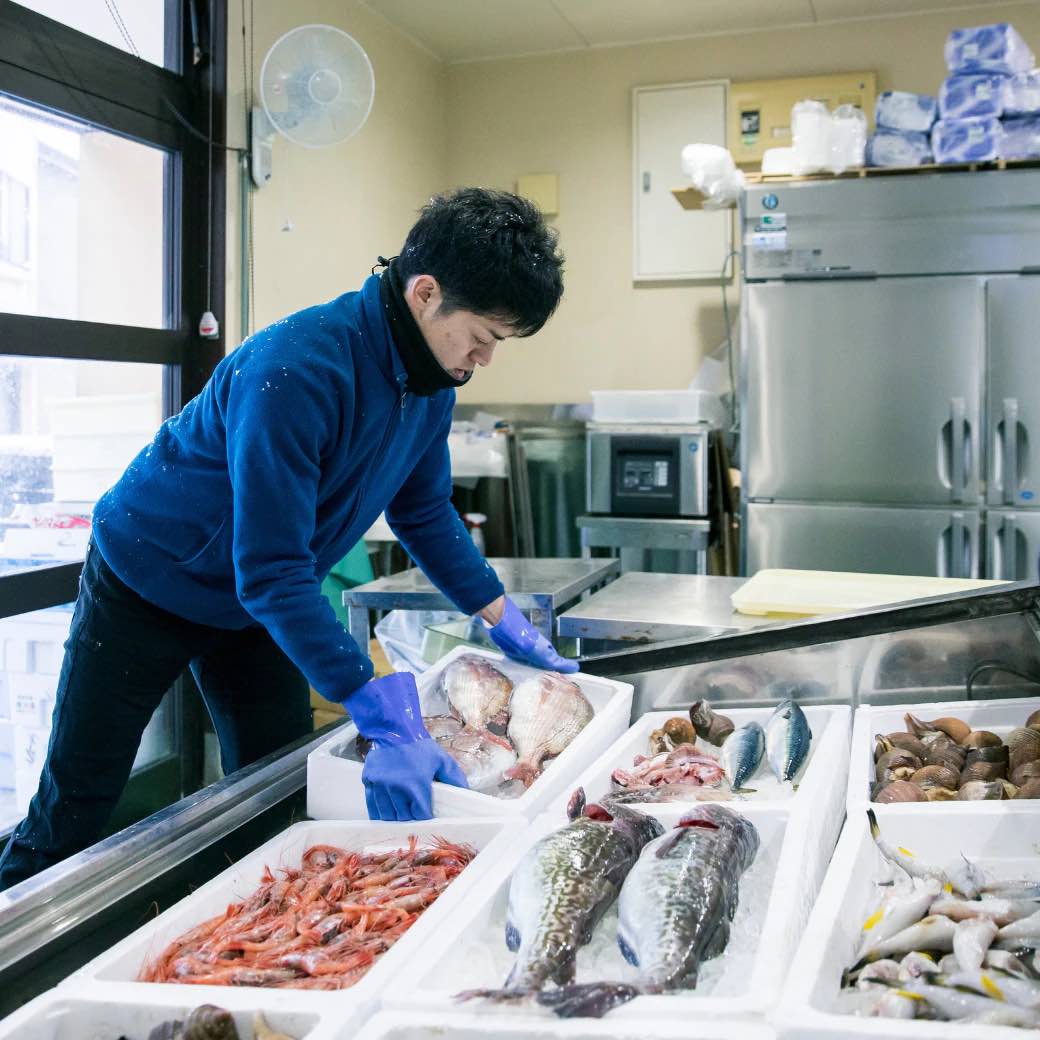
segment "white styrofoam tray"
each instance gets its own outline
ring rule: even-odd
[[[849,817],[784,987],[781,1003],[774,1020],[784,1037],[860,1040],[1021,1040],[1029,1032],[1011,1027],[858,1017],[832,1012],[844,970],[854,963],[863,923],[876,909],[882,894],[873,882],[892,876],[870,835],[865,811],[858,811]],[[884,840],[911,851],[918,861],[946,867],[958,862],[962,853],[981,867],[992,880],[1040,878],[1040,813],[1028,802],[964,803],[951,804],[952,813],[939,815],[926,802],[907,805],[904,812],[893,812],[890,804],[875,809]]]
[[[752,793],[736,795],[724,804],[737,809],[743,803],[790,808],[808,802],[829,799],[835,787],[843,789],[848,768],[849,749],[850,710],[847,706],[826,707],[806,706],[804,710],[812,735],[808,756],[795,780],[797,791],[777,780],[765,754],[755,775],[746,784]],[[635,755],[648,755],[648,735],[670,718],[687,716],[685,712],[679,710],[672,712],[656,712],[643,715],[578,778],[577,785],[583,786],[588,802],[596,801],[612,790],[611,773],[618,768],[631,770]],[[738,727],[756,721],[764,728],[773,712],[773,706],[758,708],[720,709]],[[691,802],[652,803],[663,819],[675,819],[690,806]],[[721,749],[698,738],[697,745],[721,759]],[[649,806],[634,803],[631,808],[645,809]]]
[[[874,781],[874,735],[907,730],[904,717],[907,712],[924,721],[950,716],[960,718],[974,729],[985,729],[1004,737],[1013,728],[1023,726],[1029,715],[1040,707],[1040,698],[1010,698],[984,701],[959,701],[878,706],[862,705],[855,713],[849,774],[847,804],[850,815],[870,805],[870,791]],[[950,812],[967,803],[958,801],[922,803],[882,803],[883,808],[897,812],[915,806],[927,805],[933,811]],[[1001,805],[1000,801],[974,803],[984,807]]]
[[[656,1019],[642,1023],[628,1022],[620,1024],[611,1020],[550,1020],[533,1016],[501,1017],[492,1022],[457,1013],[428,1013],[382,1011],[368,1021],[355,1035],[355,1040],[465,1040],[598,1040],[715,1040],[778,1040],[775,1030],[760,1022],[725,1019],[703,1022],[675,1019]]]
[[[516,798],[508,799],[437,783],[433,783],[433,817],[501,816],[519,814],[530,819],[547,806],[603,749],[625,731],[631,715],[632,685],[579,673],[567,677],[575,681],[594,709],[594,717],[563,752],[549,764],[528,790]],[[368,817],[361,777],[363,765],[354,753],[357,728],[352,724],[338,729],[337,733],[308,756],[307,793],[307,814],[316,819],[364,819]],[[441,672],[458,657],[469,654],[486,658],[515,683],[545,671],[518,664],[495,652],[462,646],[453,649],[417,679],[421,705],[425,716],[447,713],[447,701],[437,687]]]
[[[70,985],[64,985],[41,995],[0,1022],[0,1040],[116,1040],[122,1036],[130,1040],[146,1040],[151,1030],[166,1021],[185,1018],[194,1008],[208,1001],[196,998],[190,987],[182,987],[182,992],[172,995],[183,999],[159,1000],[146,996],[133,1000],[98,999]],[[268,1025],[298,1040],[336,1040],[354,1035],[362,1020],[360,1015],[343,1015],[275,1008],[261,998],[236,990],[221,994],[219,1005],[232,1012],[240,1040],[254,1040],[254,1013],[261,1010]]]
[[[439,836],[454,842],[466,842],[478,849],[478,855],[409,929],[351,989],[327,991],[236,987],[237,992],[248,993],[265,1007],[322,1010],[333,1007],[346,1013],[372,1010],[382,988],[395,983],[411,956],[424,955],[425,943],[448,924],[468,900],[473,901],[482,877],[506,851],[515,838],[514,822],[483,817],[476,820],[451,820],[396,822],[305,822],[287,829],[70,976],[70,981],[89,982],[91,994],[100,999],[133,1001],[149,993],[157,999],[181,1000],[188,989],[198,1003],[219,1003],[230,987],[135,981],[145,964],[163,951],[168,944],[199,923],[224,912],[229,903],[246,898],[259,886],[264,870],[298,866],[304,850],[315,844],[327,844],[359,851],[401,847],[410,835],[417,835],[421,844]]]
[[[712,1018],[759,1016],[777,1000],[783,978],[815,895],[811,879],[818,872],[806,870],[806,851],[821,848],[811,842],[808,816],[791,817],[787,811],[744,803],[740,810],[758,829],[761,843],[755,861],[742,878],[739,901],[729,945],[722,956],[701,966],[701,992],[639,997],[609,1013],[604,1020],[625,1028],[654,1019],[691,1016]],[[497,1005],[482,1000],[460,1003],[453,998],[460,990],[502,986],[514,959],[504,943],[505,922],[511,876],[525,853],[539,838],[567,822],[562,812],[543,814],[515,839],[511,851],[495,865],[448,926],[427,941],[422,958],[413,958],[399,984],[384,993],[383,1008],[461,1013],[486,1025],[493,1018],[521,1015],[556,1022],[552,1012],[531,1004]],[[637,972],[623,960],[616,943],[617,910],[615,902],[597,927],[590,944],[578,951],[576,981],[634,981]],[[823,855],[824,863],[829,856],[831,844]]]

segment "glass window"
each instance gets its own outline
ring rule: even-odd
[[[167,0],[14,0],[19,4],[65,25],[159,66],[164,65]]]
[[[39,781],[49,739],[57,685],[73,611],[72,603],[0,619],[0,834],[10,828],[24,816]],[[151,765],[172,753],[174,748],[173,708],[168,695],[162,702],[145,731],[134,765],[135,771]]]
[[[119,478],[129,461],[150,441],[162,420],[162,366],[127,363],[0,357],[0,575],[82,558],[89,535],[92,507],[97,498]]]
[[[166,324],[164,210],[167,152],[0,95],[0,284],[0,311],[161,329]]]

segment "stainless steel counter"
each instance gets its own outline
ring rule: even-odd
[[[617,576],[620,571],[620,562],[614,559],[536,558],[489,558],[488,562],[498,575],[507,593],[545,636],[551,640],[554,635],[554,624],[557,613],[588,590],[597,588]],[[369,638],[368,609],[453,610],[454,606],[429,580],[421,570],[414,568],[388,576],[344,592],[343,603],[348,608],[351,634],[361,647],[367,647]]]
[[[748,579],[695,575],[628,572],[559,616],[558,634],[577,638],[641,643],[693,637],[703,637],[767,626],[777,622],[774,618],[741,615],[733,610],[730,598]]]

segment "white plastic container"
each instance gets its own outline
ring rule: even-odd
[[[628,684],[579,673],[570,676],[580,687],[596,713],[593,719],[520,797],[508,799],[437,783],[433,783],[433,807],[435,818],[454,817],[520,815],[531,819],[564,790],[569,790],[578,774],[607,746],[626,730],[631,715],[632,687]],[[352,724],[338,729],[337,733],[308,756],[307,814],[316,819],[368,819],[362,780],[362,763],[353,753],[357,728]],[[448,706],[436,687],[443,668],[459,657],[468,654],[485,657],[516,683],[541,672],[511,661],[502,655],[478,648],[458,646],[416,679],[424,715],[442,714]]]
[[[430,939],[446,930],[463,906],[475,901],[484,875],[517,838],[514,824],[503,819],[396,822],[311,822],[295,824],[70,976],[70,981],[87,985],[93,998],[115,1002],[146,1000],[220,1002],[231,987],[135,981],[142,968],[171,942],[199,923],[224,912],[229,903],[248,897],[258,887],[264,870],[298,865],[305,849],[318,843],[359,850],[401,847],[412,834],[422,843],[439,837],[476,846],[478,854],[465,870],[351,989],[338,991],[279,990],[242,986],[233,992],[250,994],[257,1005],[277,1009],[299,1008],[350,1015],[373,1010],[383,988],[397,984],[411,957],[425,958]]]
[[[99,1000],[70,986],[62,986],[40,996],[0,1022],[0,1040],[116,1040],[119,1036],[132,1040],[145,1040],[153,1028],[172,1019],[183,1019],[205,999],[194,999],[189,987],[184,987],[183,1000],[160,1001],[144,999],[121,1001]],[[352,1035],[359,1024],[359,1015],[345,1020],[337,1014],[280,1009],[237,991],[222,994],[218,1004],[232,1012],[240,1040],[256,1040],[253,1026],[255,1013],[261,1010],[268,1025],[298,1040],[331,1040]]]
[[[828,707],[807,706],[804,710],[812,735],[808,756],[796,780],[797,790],[776,780],[765,754],[755,775],[745,783],[752,793],[735,796],[732,801],[721,803],[733,808],[746,804],[789,810],[811,803],[817,809],[844,789],[849,762],[850,709],[844,706]],[[612,790],[611,775],[616,768],[631,770],[635,755],[648,755],[648,735],[670,718],[687,716],[681,711],[644,714],[578,778],[577,784],[583,786],[588,801],[594,802]],[[764,729],[773,712],[773,706],[760,708],[718,709],[738,726],[758,722]],[[662,820],[672,815],[676,818],[689,808],[691,803],[633,803],[632,808],[645,810],[652,807]],[[699,739],[697,744],[721,760],[721,749]]]
[[[689,1023],[729,1017],[744,1019],[763,1014],[774,1005],[816,892],[804,866],[806,850],[821,848],[810,838],[807,817],[792,818],[786,811],[745,803],[738,808],[759,829],[760,845],[755,861],[743,877],[729,945],[722,956],[702,965],[700,991],[638,997],[615,1009],[602,1020],[624,1035],[647,1028],[650,1021],[680,1018]],[[550,1011],[533,1006],[496,1005],[480,999],[461,1004],[453,998],[460,990],[502,986],[514,959],[504,943],[504,928],[511,876],[524,855],[540,837],[567,823],[562,811],[543,814],[524,833],[452,917],[450,926],[442,928],[425,943],[422,957],[410,960],[408,971],[392,989],[385,990],[383,1006],[397,1010],[424,1010],[430,1021],[439,1021],[442,1014],[454,1011],[468,1016],[484,1030],[518,1015],[543,1017],[549,1024],[557,1021]],[[596,928],[590,944],[577,952],[577,981],[634,981],[636,974],[619,953],[616,942],[617,909],[614,903]],[[830,853],[830,846],[821,851],[824,863]]]
[[[1031,1034],[1018,1028],[951,1022],[862,1018],[833,1012],[843,971],[854,963],[863,922],[876,908],[881,896],[874,882],[888,876],[883,860],[870,836],[865,814],[850,815],[784,987],[782,1000],[774,1020],[782,1038],[852,1040],[1018,1040]],[[962,853],[994,879],[1040,877],[1040,860],[1036,851],[1037,811],[1027,803],[999,802],[995,813],[986,811],[982,803],[958,803],[952,814],[937,814],[929,804],[907,806],[908,812],[896,813],[887,805],[878,807],[877,816],[886,842],[909,849],[919,861],[945,867],[957,861]]]
[[[369,1020],[365,1026],[353,1035],[353,1040],[504,1040],[596,1040],[603,1037],[612,1040],[753,1040],[777,1040],[775,1029],[761,1023],[731,1019],[703,1022],[675,1019],[657,1019],[643,1023],[616,1023],[609,1015],[603,1020],[555,1020],[533,1015],[497,1018],[493,1023],[468,1015],[453,1013],[432,1015],[415,1012],[396,1012],[384,1011]]]
[[[725,411],[717,394],[703,390],[592,390],[591,394],[593,402],[592,421],[600,423],[706,423],[718,427],[725,423]]]
[[[1024,725],[1030,714],[1040,708],[1040,698],[1010,698],[1000,700],[943,702],[877,706],[865,705],[857,709],[854,721],[847,801],[849,816],[860,813],[870,805],[870,790],[874,782],[874,735],[906,731],[905,716],[908,712],[925,722],[944,717],[960,718],[974,729],[988,730],[1002,737],[1013,729]],[[983,801],[972,803],[951,801],[923,803],[881,803],[884,810],[898,813],[926,805],[932,811],[951,813],[969,803],[991,811],[1007,803],[1000,801]],[[1032,806],[1040,821],[1040,802],[1024,800],[1016,804]]]

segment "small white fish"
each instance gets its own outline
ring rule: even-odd
[[[900,957],[908,953],[921,950],[937,950],[945,952],[952,951],[956,925],[947,918],[939,916],[930,916],[922,919],[917,923],[897,933],[879,944],[874,945],[865,956],[872,960],[890,957]]]
[[[999,926],[1003,926],[1030,916],[1040,909],[1034,901],[1019,899],[1002,899],[987,897],[980,899],[961,899],[948,894],[942,894],[934,901],[928,913],[946,916],[956,921],[962,921],[974,918],[989,918]]]
[[[986,953],[984,961],[984,967],[999,970],[1019,978],[1036,979],[1038,975],[1029,969],[1029,965],[1012,951],[1000,950],[991,948]],[[943,969],[945,971],[954,969]]]
[[[916,951],[906,954],[899,963],[899,969],[898,978],[902,981],[934,975],[940,973],[940,968],[931,956],[923,952]]]
[[[902,985],[900,992],[925,1001],[946,1018],[966,1021],[969,1017],[978,1022],[981,1015],[1001,1015],[1003,1024],[1033,1027],[1040,1023],[1040,1017],[1033,1011],[1008,1005],[991,998],[943,986],[931,984],[918,979]]]
[[[879,908],[866,919],[861,927],[861,936],[857,959],[861,959],[875,946],[918,921],[924,916],[940,891],[940,883],[934,879],[922,880],[913,879],[910,891],[903,888],[893,888],[885,896]]]
[[[959,921],[956,926],[953,941],[953,950],[960,969],[967,972],[978,971],[981,967],[987,951],[998,933],[998,926],[991,918],[970,918]]]
[[[879,960],[863,967],[856,980],[856,988],[862,990],[885,985],[882,980],[893,981],[899,979],[900,964],[893,960]]]
[[[1031,1010],[1040,1009],[1040,982],[1018,978],[996,970],[971,970],[940,977],[937,981],[944,985],[970,989],[993,999]]]
[[[919,861],[912,851],[901,846],[893,846],[882,838],[879,824],[873,809],[868,809],[867,813],[871,835],[879,851],[884,858],[900,868],[911,877],[938,880],[942,888],[950,892],[958,891],[968,898],[974,898],[978,893],[978,885],[981,879],[978,869],[967,860],[951,873],[941,868]]]

